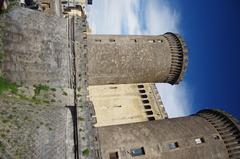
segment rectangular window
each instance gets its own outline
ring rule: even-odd
[[[139,148],[131,149],[131,154],[133,157],[138,156],[145,155],[145,152],[144,147]]]
[[[95,42],[101,42],[101,39],[95,39]]]
[[[151,106],[149,105],[144,105],[144,108],[147,109],[151,109]]]
[[[173,142],[175,143],[169,143],[168,147],[169,145],[169,149],[172,149],[170,150],[178,148],[179,146],[178,142]]]
[[[147,98],[149,96],[145,95],[141,95],[141,98]]]
[[[150,121],[154,121],[155,119],[155,117],[148,117],[149,122]]]
[[[153,112],[151,111],[146,111],[146,114],[149,115],[153,115]]]
[[[195,141],[196,144],[200,144],[205,142],[204,138],[196,138]]]
[[[146,93],[146,91],[144,90],[139,90],[140,93]]]
[[[115,39],[109,39],[110,42],[115,42]]]
[[[144,104],[149,103],[149,100],[142,100],[142,101]]]
[[[153,43],[156,41],[154,40],[148,40],[148,42]]]
[[[136,43],[138,41],[135,39],[130,39],[130,41]]]
[[[118,152],[113,152],[109,154],[110,159],[119,159],[119,157]]]
[[[144,88],[144,85],[138,85],[138,88]]]

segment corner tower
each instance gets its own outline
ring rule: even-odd
[[[131,158],[137,156],[141,158],[155,159],[159,158],[164,159],[180,159],[184,158],[189,159],[235,159],[240,158],[240,128],[237,120],[230,115],[222,111],[218,110],[206,109],[208,110],[203,110],[194,115],[178,118],[168,119],[138,123],[103,127],[98,128],[99,135],[100,151],[101,157],[105,159],[112,159]]]
[[[88,35],[87,42],[89,57],[88,67],[89,81],[89,85],[115,84],[138,83],[163,83],[178,84],[183,79],[183,75],[186,69],[188,59],[186,46],[182,38],[178,34],[170,33],[170,32],[163,35],[156,36],[122,35]]]

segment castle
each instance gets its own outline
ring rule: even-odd
[[[220,110],[212,109],[202,110],[190,116],[169,119],[153,83],[162,83],[177,84],[182,80],[187,67],[188,53],[185,42],[180,35],[169,32],[158,36],[110,35],[93,35],[88,33],[89,28],[83,6],[85,2],[77,3],[73,1],[29,1],[21,2],[22,7],[14,7],[0,16],[0,54],[1,74],[0,83],[5,85],[0,91],[0,158],[45,158],[58,159],[62,158],[89,159],[129,159],[133,158],[146,159],[181,159],[235,159],[240,158],[240,129],[238,121],[227,113]]]

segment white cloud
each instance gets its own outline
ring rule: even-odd
[[[121,28],[123,23],[127,25],[129,32],[136,34],[137,34],[139,30],[140,32],[139,23],[135,14],[134,13],[133,9],[138,7],[139,3],[138,2],[140,1],[136,0],[103,0],[99,1],[95,0],[92,6],[88,6],[88,20],[93,33],[102,34],[121,34],[122,32],[122,28]]]
[[[147,26],[148,30],[147,29],[147,34],[153,34],[151,35],[158,34],[163,34],[167,32],[179,32],[178,30],[178,26],[180,18],[180,17],[179,13],[172,8],[170,6],[166,1],[162,0],[161,0],[157,2],[161,2],[161,5],[156,4],[156,1],[151,1],[151,3],[148,3],[146,7],[146,10],[148,10],[146,13],[147,20],[146,21]]]
[[[191,114],[192,110],[191,111],[192,101],[192,91],[186,83],[182,82],[181,84],[172,86],[173,85],[165,84],[156,84],[158,90],[161,96],[162,100],[164,104],[169,117],[174,117],[183,116]]]
[[[179,32],[180,14],[175,10],[171,6],[166,0],[149,0],[143,1],[145,6],[143,7],[140,6],[140,0],[95,0],[93,5],[88,7],[88,20],[92,29],[92,33],[103,34],[123,34],[122,26],[124,25],[125,32],[127,31],[128,34],[138,34],[153,35],[162,34],[166,32]],[[180,85],[174,86],[167,84],[156,84],[159,91],[165,107],[170,117],[174,117],[187,115],[191,113],[191,108],[192,104],[189,89],[186,83],[181,83]],[[140,18],[139,15],[145,16]],[[145,24],[143,28],[143,24]]]

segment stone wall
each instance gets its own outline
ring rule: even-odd
[[[95,124],[95,127],[100,127],[104,126],[122,124],[126,124],[151,120],[160,120],[168,117],[167,116],[162,101],[158,93],[154,84],[149,83],[139,84],[132,84],[110,85],[105,85],[89,86],[88,91],[89,89],[89,95],[90,99],[93,103],[96,114],[97,124]]]
[[[48,84],[54,86],[69,86],[69,52],[67,35],[67,24],[66,19],[58,17],[52,16],[39,12],[28,9],[20,8],[16,8],[8,13],[1,17],[0,21],[4,22],[5,28],[1,31],[4,33],[2,41],[4,48],[4,61],[2,65],[2,71],[5,77],[11,81],[19,84],[30,85],[41,83],[44,84]]]
[[[0,59],[1,63],[1,75],[9,81],[17,83],[21,87],[17,87],[17,91],[14,93],[6,89],[0,96],[0,158],[6,159],[11,158],[17,159],[24,158],[29,159],[46,158],[56,159],[73,158],[74,154],[73,135],[73,123],[70,109],[64,106],[74,106],[74,99],[73,90],[68,87],[72,87],[72,58],[70,52],[68,37],[68,26],[67,19],[24,8],[13,8],[7,13],[0,16],[0,32],[2,45],[0,45],[2,58]],[[49,88],[39,94],[35,92],[38,86]]]
[[[22,87],[18,89],[18,94],[13,94],[9,92],[6,92],[0,96],[0,159],[7,159],[11,158],[18,159],[37,159],[41,158],[48,159],[48,158],[55,159],[64,159],[68,156],[73,153],[73,146],[69,142],[69,134],[73,128],[68,124],[71,124],[72,117],[68,118],[69,109],[64,106],[68,105],[72,105],[71,101],[73,101],[72,96],[72,90],[66,90],[51,88],[49,90],[41,91],[39,95],[34,94],[34,88],[30,87],[28,88]],[[71,140],[72,138],[72,134],[70,134]]]

